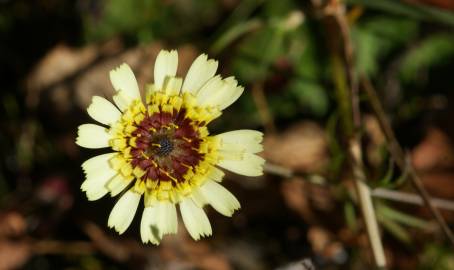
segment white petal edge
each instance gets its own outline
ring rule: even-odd
[[[217,165],[223,168],[242,175],[249,176],[258,176],[263,175],[263,167],[265,160],[257,155],[245,152],[243,155],[242,159],[238,160],[221,159]]]
[[[211,226],[207,216],[203,209],[199,207],[195,204],[191,198],[185,197],[179,204],[182,217],[184,223],[187,230],[191,236],[195,240],[199,240],[200,237],[209,236],[212,234]]]
[[[108,227],[113,228],[120,234],[124,233],[131,223],[133,219],[139,203],[140,202],[141,194],[138,193],[131,190],[129,190],[120,198],[113,208],[109,216],[108,223]]]
[[[240,209],[240,204],[236,197],[224,187],[216,182],[208,180],[199,188],[208,202],[216,211],[226,216],[232,216],[235,210]]]
[[[158,229],[156,225],[156,219],[158,218],[157,207],[145,207],[142,216],[140,228],[141,239],[143,243],[147,243],[150,242],[156,245],[160,244],[161,237],[159,233]]]
[[[208,59],[208,57],[206,54],[202,54],[196,58],[189,69],[184,81],[182,89],[184,91],[186,91],[196,95],[200,88],[211,78],[215,75],[218,67],[218,62],[212,59]]]
[[[121,116],[120,111],[110,102],[106,99],[99,96],[93,96],[92,102],[87,109],[88,114],[95,120],[105,125],[109,125],[118,121]]]
[[[176,50],[169,51],[161,50],[158,55],[155,62],[154,71],[154,84],[157,89],[162,89],[166,77],[172,77],[176,75],[178,64],[178,54]]]
[[[95,149],[100,148],[108,147],[109,145],[110,136],[106,128],[98,125],[92,124],[83,124],[78,127],[78,136],[75,143],[82,147]]]
[[[261,143],[263,139],[263,133],[253,130],[249,130],[243,129],[245,130],[236,130],[219,134],[214,137],[220,139],[220,148],[224,151],[228,151],[234,149],[242,149],[247,152],[252,153],[257,153],[263,151],[263,146]]]
[[[133,72],[129,65],[125,63],[122,64],[109,72],[111,82],[113,86],[116,91],[124,91],[126,95],[134,99],[141,99],[137,81]]]

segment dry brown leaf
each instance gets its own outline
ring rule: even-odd
[[[210,269],[217,270],[227,270],[232,269],[226,257],[223,255],[219,253],[211,253],[209,254],[204,256],[197,259],[195,264],[201,269],[212,270]]]
[[[325,132],[319,125],[313,122],[303,122],[295,125],[283,133],[278,135],[271,135],[265,137],[264,145],[265,149],[264,153],[267,160],[284,166],[294,170],[308,172],[315,172],[319,171],[327,164],[328,160],[327,141]]]
[[[378,122],[377,118],[371,115],[366,115],[364,118],[364,124],[366,133],[368,138],[369,138],[370,142],[367,147],[366,152],[369,161],[376,166],[378,166],[382,163],[382,159],[381,148],[386,142],[385,137]]]
[[[15,269],[19,268],[26,263],[29,258],[30,254],[30,250],[29,245],[25,242],[0,241],[0,270]]]
[[[0,215],[0,237],[4,237],[17,236],[21,235],[25,232],[27,225],[23,215],[17,212],[8,212]]]
[[[425,137],[419,145],[413,149],[412,154],[412,162],[416,169],[422,171],[426,170],[431,170],[439,168],[453,167],[454,163],[454,159],[453,144],[445,133],[439,129],[435,128],[429,128]]]
[[[141,92],[145,84],[152,82],[154,62],[158,53],[162,48],[161,43],[155,43],[145,46],[141,46],[122,51],[123,46],[114,40],[109,43],[101,45],[93,45],[79,49],[60,45],[51,50],[37,65],[26,80],[27,94],[27,104],[32,107],[44,104],[55,108],[57,112],[67,113],[74,103],[81,109],[85,109],[91,101],[92,96],[97,95],[110,98],[114,92],[109,79],[109,71],[123,63],[129,64],[135,73]],[[184,75],[192,62],[198,54],[197,50],[192,46],[187,45],[179,48],[179,63],[178,74]]]
[[[302,216],[305,221],[309,223],[314,223],[316,219],[314,214],[310,206],[309,199],[307,195],[307,189],[306,184],[303,180],[298,178],[285,181],[283,181],[281,187],[282,194],[285,201],[288,206]]]

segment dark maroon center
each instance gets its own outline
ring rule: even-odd
[[[135,137],[135,144],[130,143],[132,159],[131,163],[133,167],[140,167],[145,173],[141,180],[150,179],[156,181],[172,181],[173,183],[185,181],[184,176],[187,172],[197,166],[203,158],[203,154],[197,152],[200,146],[201,140],[196,129],[200,125],[187,118],[184,109],[179,112],[175,110],[173,113],[161,112],[155,113],[151,116],[147,116],[136,126],[137,128],[132,134],[132,138]]]
[[[158,148],[156,152],[156,154],[161,156],[165,156],[169,155],[172,151],[173,149],[173,145],[171,141],[166,137],[162,137],[158,142]]]

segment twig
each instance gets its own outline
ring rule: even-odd
[[[385,199],[412,204],[419,205],[425,205],[424,201],[420,195],[411,193],[392,190],[381,188],[377,188],[371,191],[372,196],[379,198]],[[437,198],[432,198],[431,201],[434,206],[440,209],[454,211],[454,202],[449,200]]]
[[[370,102],[379,122],[380,126],[384,133],[387,141],[387,146],[391,155],[401,170],[408,170],[409,175],[412,183],[417,192],[420,194],[425,204],[429,209],[446,236],[453,246],[454,248],[454,234],[448,226],[445,220],[433,203],[420,178],[403,149],[397,140],[389,122],[388,119],[375,90],[367,77],[363,76],[361,80],[363,88],[367,94]]]
[[[366,178],[363,167],[362,158],[362,154],[358,139],[353,139],[350,144],[350,150],[353,166],[353,173],[355,184],[362,213],[366,227],[375,262],[377,267],[382,268],[386,267],[386,259],[379,231],[378,223],[375,214],[375,210],[372,202],[370,190],[366,183]]]
[[[263,87],[263,83],[257,83],[253,85],[252,89],[252,93],[255,104],[256,102],[257,109],[266,131],[269,134],[275,134],[276,132],[276,128],[275,126],[273,117],[270,111],[266,97],[264,93]]]
[[[295,174],[291,169],[275,164],[267,162],[266,162],[264,166],[264,171],[269,173],[281,176],[285,178],[290,178],[294,176],[295,176]]]
[[[92,241],[99,251],[103,253],[116,261],[123,262],[127,260],[131,257],[132,250],[127,247],[119,241],[111,238],[105,234],[103,230],[99,228],[96,224],[90,222],[86,222],[88,223],[83,224],[82,228],[84,231]]]
[[[333,18],[340,34],[338,38],[342,45],[343,52],[342,53],[345,67],[338,65],[338,70],[341,74],[334,77],[338,79],[347,75],[348,81],[348,88],[350,96],[350,101],[351,115],[343,113],[344,123],[349,121],[352,125],[343,125],[347,127],[353,126],[345,131],[346,135],[351,137],[348,142],[349,148],[349,156],[352,163],[352,168],[355,186],[358,194],[359,204],[366,227],[367,233],[375,263],[378,268],[386,268],[386,260],[373,204],[371,198],[370,190],[366,183],[366,178],[362,158],[362,150],[360,146],[361,137],[360,133],[361,125],[361,114],[359,105],[358,84],[355,74],[353,56],[353,47],[351,42],[349,26],[345,14],[345,5],[341,4],[339,0],[331,0],[325,10],[325,14]],[[348,101],[348,97],[346,100],[339,100],[340,103]],[[334,49],[334,55],[338,54]],[[342,87],[345,93],[345,86]]]
[[[31,249],[34,254],[62,254],[83,255],[90,254],[94,253],[96,249],[91,242],[83,241],[64,242],[60,241],[50,240],[44,240],[42,241],[38,241],[31,243]]]
[[[308,174],[294,171],[288,168],[275,164],[267,162],[264,167],[265,172],[286,178],[298,177],[299,179],[303,179],[311,184],[327,187],[327,183],[322,176],[315,174]],[[402,203],[405,203],[423,206],[424,202],[422,198],[419,194],[416,194],[383,188],[376,188],[371,190],[371,196],[378,198],[389,200]],[[436,208],[447,210],[454,211],[454,201],[452,201],[440,198],[432,197],[431,201]]]

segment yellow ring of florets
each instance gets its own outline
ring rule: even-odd
[[[177,204],[184,197],[192,194],[194,188],[204,183],[208,174],[219,173],[218,169],[214,167],[218,160],[217,148],[218,150],[217,140],[210,136],[206,125],[222,113],[215,107],[200,107],[196,105],[195,97],[188,92],[181,95],[170,95],[157,91],[150,91],[146,96],[146,106],[139,100],[134,100],[123,112],[121,119],[110,127],[110,132],[112,138],[109,143],[113,150],[119,153],[109,160],[111,167],[119,172],[128,183],[133,183],[135,191],[141,194],[145,194],[145,206],[153,205],[157,201],[170,201]],[[158,114],[173,115],[177,113],[184,113],[184,123],[186,128],[191,128],[197,133],[195,138],[177,138],[184,144],[183,140],[187,141],[186,145],[190,145],[192,139],[197,140],[194,156],[201,157],[196,164],[176,164],[180,168],[185,165],[188,169],[181,175],[177,173],[165,170],[154,160],[155,156],[147,156],[148,152],[143,151],[141,160],[150,165],[154,171],[159,170],[160,175],[170,179],[165,181],[161,178],[155,179],[148,177],[152,173],[137,165],[137,142],[141,136],[137,131],[138,127],[143,134],[143,124],[145,120]],[[179,131],[178,123],[171,122],[160,126],[161,130],[169,130],[168,134],[174,134],[170,131]],[[146,127],[150,137],[157,136],[158,130],[153,127]],[[182,156],[190,155],[180,150]],[[172,137],[167,140],[176,139]],[[151,145],[156,146],[156,142]]]

